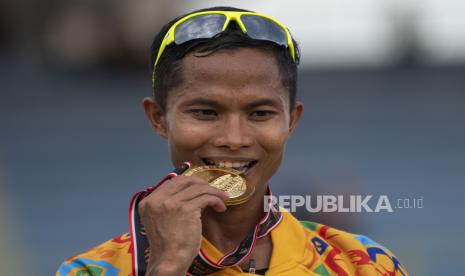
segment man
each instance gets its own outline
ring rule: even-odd
[[[165,25],[153,41],[151,59],[153,74],[154,97],[144,99],[144,109],[153,128],[162,137],[167,139],[173,165],[178,168],[155,186],[135,195],[131,203],[130,232],[64,262],[56,275],[195,275],[406,275],[406,271],[395,257],[386,249],[365,237],[351,234],[315,223],[297,221],[289,212],[264,209],[264,196],[271,194],[267,183],[281,165],[285,146],[303,111],[303,105],[296,100],[297,65],[299,61],[299,51],[287,28],[277,21],[265,15],[232,8],[219,7],[198,11],[180,17]],[[235,179],[247,187],[241,201],[231,204],[232,194],[218,188],[199,174],[195,174],[193,168],[217,171],[238,172],[239,178]]]

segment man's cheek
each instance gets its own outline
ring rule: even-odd
[[[282,151],[287,141],[288,136],[287,133],[275,131],[276,132],[271,132],[265,137],[261,139],[264,143],[264,147],[268,149],[268,152],[272,153],[270,152]]]

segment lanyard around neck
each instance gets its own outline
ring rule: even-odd
[[[271,206],[272,202],[270,200],[268,210],[262,219],[247,236],[243,241],[230,252],[226,254],[216,262],[209,258],[201,248],[194,259],[188,271],[188,275],[204,275],[213,273],[226,268],[240,264],[245,259],[250,255],[258,239],[266,236],[279,224],[282,219],[282,215],[278,205]],[[176,169],[171,173],[166,176],[156,185],[135,194],[132,199],[129,208],[129,220],[131,243],[130,249],[132,254],[132,270],[134,276],[145,275],[148,260],[149,244],[143,225],[141,223],[137,208],[140,201],[147,196],[166,181],[181,174],[192,166],[187,162],[180,167]],[[271,195],[269,187],[267,193]]]

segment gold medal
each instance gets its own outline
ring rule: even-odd
[[[224,202],[228,206],[233,205],[237,205],[246,202],[251,196],[254,192],[255,188],[251,185],[247,185],[245,178],[241,176],[241,172],[231,168],[222,168],[214,166],[200,166],[198,167],[194,167],[187,170],[181,175],[190,176],[195,176],[200,177],[204,179],[208,182],[210,186],[217,188],[227,193],[231,197]]]

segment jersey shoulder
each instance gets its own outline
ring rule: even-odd
[[[105,242],[85,252],[67,259],[61,264],[56,273],[56,276],[74,275],[79,276],[90,275],[97,276],[130,275],[132,272],[132,252],[130,235],[126,233]]]
[[[382,245],[363,235],[354,234],[340,230],[321,224],[309,221],[300,221],[306,230],[314,233],[313,237],[310,241],[310,245],[314,247],[316,252],[325,259],[331,256],[335,259],[337,255],[342,255],[344,259],[349,260],[354,268],[357,272],[367,271],[371,270],[376,271],[376,275],[408,275],[407,271],[396,256],[392,252]],[[330,263],[331,260],[326,260],[326,263]]]

